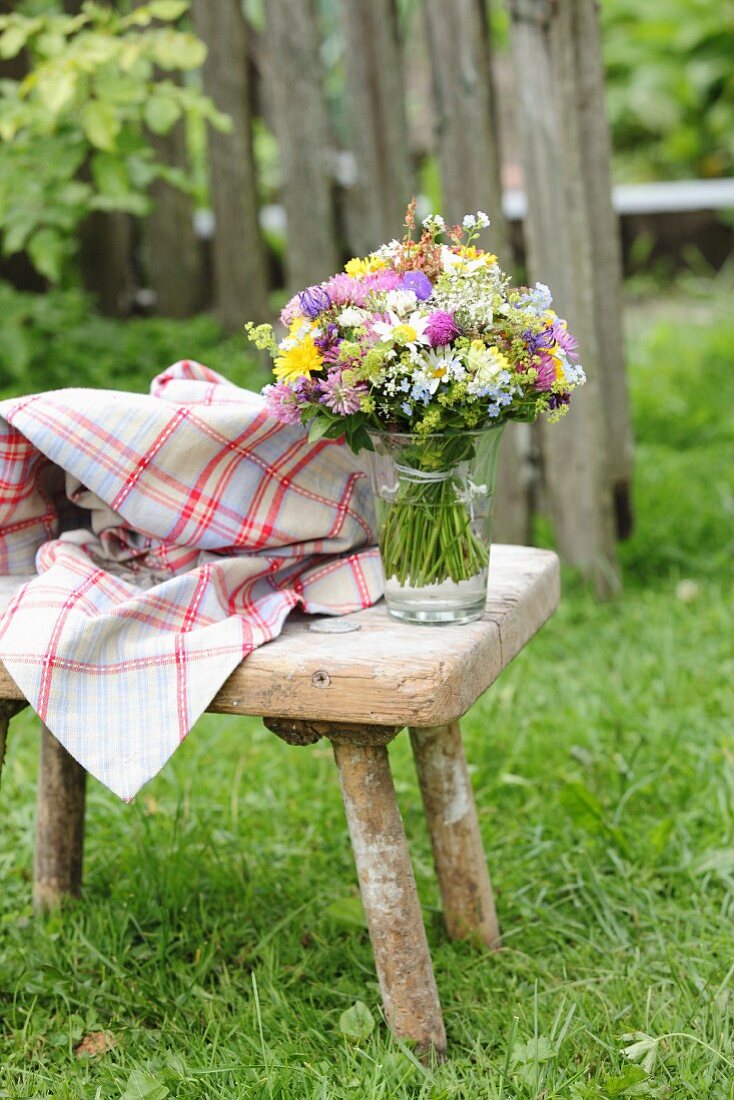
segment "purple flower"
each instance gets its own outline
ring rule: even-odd
[[[341,370],[332,370],[325,381],[320,382],[322,392],[321,403],[333,411],[341,415],[348,415],[358,412],[361,406],[361,399],[367,392],[367,385],[350,383],[343,380]]]
[[[449,344],[451,340],[460,334],[460,330],[451,313],[441,310],[437,310],[430,314],[427,322],[426,333],[433,347],[443,346]]]
[[[299,405],[310,403],[317,403],[320,399],[321,392],[319,380],[310,378],[304,375],[297,379],[293,387],[296,400]]]
[[[570,359],[578,361],[578,346],[576,338],[572,335],[561,321],[557,320],[553,323],[552,330],[554,339]]]
[[[431,281],[421,270],[414,270],[404,273],[402,280],[402,285],[404,289],[413,291],[419,300],[426,300],[431,296],[433,288]]]
[[[315,345],[323,355],[328,351],[338,344],[338,326],[332,322],[330,322],[320,336],[315,336],[314,341]]]
[[[307,288],[298,295],[301,312],[311,320],[315,320],[322,311],[329,309],[332,303],[331,298],[327,290],[318,284]]]
[[[530,329],[526,330],[522,333],[522,337],[526,344],[531,355],[536,355],[552,347],[555,342],[555,336],[552,325],[551,326],[534,335]]]
[[[549,399],[549,409],[555,409],[559,407],[569,405],[570,401],[570,393],[565,392],[558,394],[552,394]]]
[[[265,387],[263,391],[266,408],[269,414],[281,422],[287,424],[294,424],[300,421],[301,411],[298,405],[297,393],[286,383],[281,380]]]

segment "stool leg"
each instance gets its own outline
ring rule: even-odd
[[[11,715],[7,709],[4,701],[0,703],[0,782],[1,780],[6,748],[8,728]]]
[[[81,887],[85,800],[86,771],[71,756],[44,725],[42,731],[37,798],[36,835],[33,896],[36,910],[50,910],[66,896],[78,897]]]
[[[450,939],[472,939],[495,949],[502,946],[493,895],[480,834],[474,798],[465,758],[459,723],[444,726],[409,730],[443,902],[447,931]]]
[[[432,1049],[441,1055],[446,1047],[445,1030],[421,911],[401,817],[397,806],[387,750],[384,745],[357,744],[335,740],[334,749],[346,814],[387,1022],[398,1037],[415,1040],[424,1053]]]
[[[10,700],[0,700],[0,780],[1,780],[7,744],[7,739],[10,719],[14,716],[27,705],[24,701]]]

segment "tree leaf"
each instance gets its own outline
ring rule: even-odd
[[[66,252],[65,241],[54,229],[45,228],[40,230],[31,237],[27,246],[29,255],[34,265],[38,271],[52,282],[58,282],[61,277],[63,261]]]
[[[173,99],[163,95],[154,95],[146,103],[144,109],[144,118],[147,125],[155,134],[162,134],[168,132],[181,115],[181,106]]]
[[[78,75],[76,71],[68,69],[53,69],[40,73],[37,82],[37,93],[42,104],[54,115],[60,114],[73,98],[77,87]]]
[[[188,0],[151,0],[151,2],[146,6],[152,18],[168,21],[173,21],[179,18],[188,9],[189,5]]]
[[[160,67],[167,70],[184,70],[197,68],[201,66],[205,60],[207,51],[205,44],[191,34],[166,30],[159,35],[153,44],[153,53],[155,60]]]
[[[40,20],[33,20],[25,19],[21,22],[20,20],[9,25],[0,38],[0,58],[7,59],[15,57],[21,50],[32,33],[36,30]]]
[[[124,163],[119,158],[102,153],[95,156],[92,162],[92,176],[98,190],[104,195],[114,198],[124,195],[130,190],[128,178]]]
[[[86,136],[92,145],[103,151],[112,151],[115,147],[117,136],[120,130],[120,119],[114,108],[108,103],[97,100],[93,100],[86,104],[81,114],[82,127]]]
[[[350,1040],[357,1042],[367,1039],[374,1029],[375,1021],[368,1007],[362,1001],[357,1001],[353,1006],[341,1014],[339,1021],[339,1031]]]

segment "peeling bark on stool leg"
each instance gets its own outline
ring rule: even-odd
[[[502,947],[492,889],[481,839],[474,798],[465,758],[459,723],[443,726],[409,730],[443,902],[446,926],[449,938],[475,940],[494,950]]]
[[[43,725],[42,734],[37,795],[36,839],[34,869],[34,905],[37,910],[50,910],[67,896],[77,897],[81,889],[85,799],[86,772]]]
[[[440,1057],[446,1049],[445,1030],[421,911],[401,817],[398,809],[385,743],[379,743],[378,737],[356,739],[336,732],[328,734],[333,743],[345,809],[387,1022],[397,1037],[415,1040],[424,1054],[434,1050]]]

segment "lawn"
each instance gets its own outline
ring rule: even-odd
[[[0,1096],[70,1098],[260,1098],[298,1100],[656,1097],[734,1098],[734,734],[734,672],[731,563],[734,546],[734,326],[730,288],[720,281],[630,308],[630,365],[637,438],[636,531],[623,552],[625,591],[616,603],[601,606],[568,574],[561,610],[464,721],[468,754],[506,946],[496,957],[446,940],[415,776],[404,735],[391,748],[399,798],[411,844],[448,1031],[451,1055],[444,1065],[423,1068],[408,1047],[391,1040],[380,1018],[379,997],[330,750],[288,748],[254,721],[207,716],[164,770],[129,807],[90,780],[84,899],[80,904],[45,919],[33,918],[30,901],[37,729],[27,712],[13,722],[3,782],[0,862]],[[237,340],[221,347],[209,322],[203,321],[150,338],[161,357],[186,332],[192,346],[180,349],[220,368],[243,359]],[[151,350],[146,334],[91,321],[63,362],[91,355],[89,378],[100,384],[100,360],[111,340]],[[23,386],[48,352],[29,346],[23,368],[6,380],[9,391]],[[77,1044],[91,1032],[107,1032],[111,1050],[96,1057],[76,1055]],[[362,1001],[370,1016],[344,1013]]]

